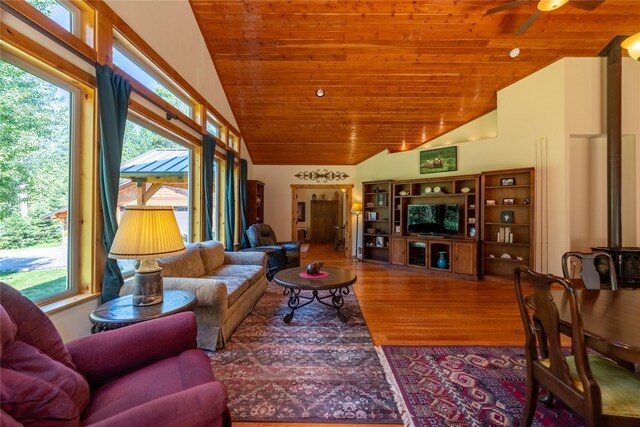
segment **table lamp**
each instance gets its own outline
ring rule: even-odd
[[[132,206],[125,208],[108,257],[116,259],[139,259],[140,263],[135,271],[133,294],[133,306],[146,306],[160,303],[163,299],[163,287],[162,270],[156,259],[161,256],[174,255],[183,252],[185,248],[172,207],[162,206]]]
[[[355,260],[359,262],[360,259],[358,255],[358,246],[359,224],[359,216],[362,212],[363,210],[363,206],[361,202],[355,202],[352,204],[351,211],[349,212],[356,214],[356,233],[355,256]]]

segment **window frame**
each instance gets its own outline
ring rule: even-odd
[[[82,196],[80,183],[82,171],[81,163],[81,143],[83,112],[81,88],[57,76],[38,66],[29,58],[17,56],[5,51],[1,60],[6,62],[30,74],[70,93],[69,157],[69,175],[67,217],[68,230],[67,245],[67,289],[33,301],[40,306],[64,299],[80,294],[80,266],[75,262],[71,261],[75,259],[74,255],[81,253],[80,242],[83,231],[81,221],[81,200]]]

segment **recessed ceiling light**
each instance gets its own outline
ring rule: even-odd
[[[509,52],[509,56],[512,58],[516,58],[520,53],[520,49],[518,48],[514,48]]]
[[[320,98],[325,96],[325,93],[324,89],[320,88],[318,88],[315,93],[316,96]]]

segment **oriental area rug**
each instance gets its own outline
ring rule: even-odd
[[[431,347],[383,346],[381,351],[401,397],[404,411],[405,425],[419,427],[452,426],[518,426],[523,413],[526,393],[526,365],[523,347],[493,347],[471,346]],[[551,408],[538,403],[533,426],[563,427],[584,425],[582,419],[558,400]]]
[[[288,297],[283,294],[283,287],[269,283],[267,290],[251,313],[236,330],[224,349],[209,354],[216,377],[227,386],[229,397],[229,408],[234,421],[267,422],[271,421],[295,423],[310,422],[345,423],[402,423],[392,388],[389,383],[353,292],[346,296],[343,311],[349,316],[346,324],[339,321],[335,310],[315,302],[297,310],[289,326],[283,322],[283,316],[290,311],[287,306]]]

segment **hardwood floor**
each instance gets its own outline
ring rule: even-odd
[[[514,284],[509,280],[491,280],[469,281],[427,275],[369,262],[355,262],[343,256],[343,251],[334,251],[332,245],[312,243],[308,252],[302,254],[301,265],[316,260],[323,260],[327,265],[355,269],[358,279],[353,287],[375,345],[524,345],[524,335],[515,299]],[[234,422],[234,426],[259,427],[319,427],[325,424],[242,423]],[[347,426],[351,424],[326,424],[333,426]]]

